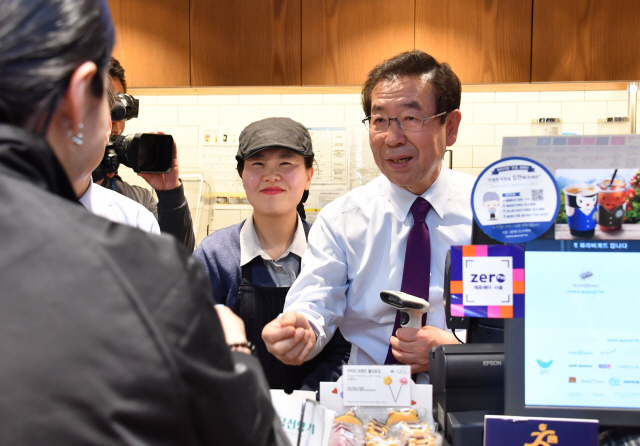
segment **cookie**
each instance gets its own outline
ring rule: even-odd
[[[419,422],[417,411],[414,409],[407,410],[403,410],[399,411],[391,410],[389,412],[389,416],[386,423],[388,427],[399,422],[408,422],[410,423],[415,422]]]
[[[362,422],[356,417],[354,412],[352,411],[348,411],[347,413],[341,416],[339,416],[334,419],[334,423],[339,423],[341,422],[362,425]]]

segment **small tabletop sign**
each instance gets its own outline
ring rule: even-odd
[[[559,209],[559,194],[555,180],[545,167],[535,161],[525,158],[514,157],[500,160],[490,165],[479,175],[472,192],[471,204],[474,218],[480,229],[490,237],[504,243],[514,244],[528,242],[544,234],[553,224]]]
[[[516,317],[524,317],[524,247],[520,245],[466,245],[466,246],[451,246],[450,305],[450,312],[453,317],[511,318]]]
[[[375,365],[345,366],[343,368],[343,405],[348,406],[364,406],[411,407],[411,375],[410,366],[395,366]]]
[[[598,446],[598,432],[599,424],[597,420],[520,417],[506,416],[485,416],[485,433],[484,446],[533,446],[556,445],[569,445]]]

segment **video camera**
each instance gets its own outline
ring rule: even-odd
[[[93,172],[92,176],[94,181],[99,181],[108,173],[116,172],[121,163],[140,173],[168,173],[171,169],[173,158],[173,139],[171,135],[137,133],[130,135],[111,135],[110,139],[105,148],[105,154],[100,164]],[[139,100],[130,95],[122,93],[116,93],[115,105],[111,110],[111,121],[126,121],[138,117]]]

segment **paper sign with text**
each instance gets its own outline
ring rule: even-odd
[[[411,375],[410,366],[398,366],[370,365],[368,366],[343,366],[343,398],[345,406],[366,406],[411,407]]]
[[[463,259],[463,267],[464,305],[513,305],[513,287],[512,283],[513,269],[513,262],[511,257],[471,257]]]
[[[336,412],[328,410],[314,401],[304,401],[291,396],[279,391],[272,391],[271,394],[273,404],[281,420],[282,427],[286,434],[292,445],[317,446],[326,446],[329,441],[331,426]],[[303,405],[305,405],[304,415],[304,419],[301,419]],[[298,437],[300,437],[300,441],[298,444]]]

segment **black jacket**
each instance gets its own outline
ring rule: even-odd
[[[225,344],[220,323],[213,308],[208,280],[196,262],[173,237],[152,235],[96,217],[78,204],[63,170],[44,140],[20,129],[0,123],[0,445],[199,445],[203,444],[252,445],[286,444],[257,359],[241,353],[231,353]]]

